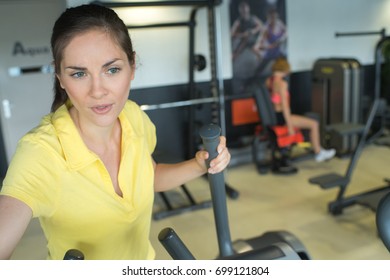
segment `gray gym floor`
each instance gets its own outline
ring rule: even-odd
[[[226,180],[229,184],[240,192],[239,198],[235,200],[228,198],[229,221],[233,240],[255,237],[267,231],[282,230],[287,230],[300,239],[313,259],[324,260],[390,260],[390,254],[385,248],[377,235],[375,220],[375,214],[370,210],[357,205],[344,210],[342,215],[335,217],[327,212],[327,203],[335,198],[336,188],[326,191],[308,183],[308,178],[330,172],[344,172],[349,161],[347,158],[343,159],[335,158],[328,162],[318,163],[311,159],[299,162],[295,165],[300,168],[298,174],[290,176],[278,176],[270,173],[263,175],[258,174],[253,164],[247,164],[229,168],[226,174]],[[152,222],[151,239],[156,251],[156,259],[171,259],[164,249],[160,244],[157,238],[159,231],[166,227],[173,227],[178,234],[197,259],[212,259],[216,257],[218,252],[212,209],[207,208]],[[377,146],[372,144],[366,147],[358,163],[347,193],[350,194],[385,185],[384,178],[389,177],[389,170],[390,148],[385,146]],[[45,242],[38,224],[34,219],[14,254],[12,259],[44,259],[46,255],[45,248]],[[210,195],[207,182],[203,179],[198,179],[187,185],[198,202],[210,200]],[[183,200],[181,192],[173,191],[168,194],[179,203]],[[155,211],[159,211],[163,205],[158,197],[155,204]]]

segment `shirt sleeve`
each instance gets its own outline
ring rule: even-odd
[[[49,215],[53,212],[58,191],[56,184],[60,178],[56,178],[56,167],[58,160],[53,156],[51,151],[40,144],[29,140],[26,137],[19,142],[16,152],[9,165],[6,176],[3,182],[3,186],[1,190],[1,194],[11,196],[27,204],[32,210],[34,217]]]

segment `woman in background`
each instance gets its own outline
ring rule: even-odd
[[[315,155],[315,159],[318,163],[333,158],[336,152],[335,149],[325,149],[321,147],[320,140],[319,123],[315,120],[308,117],[292,114],[290,108],[290,96],[286,79],[290,72],[290,66],[286,58],[280,57],[275,60],[272,66],[272,74],[266,81],[266,85],[271,95],[271,101],[274,107],[276,114],[278,125],[287,125],[290,134],[294,134],[294,127],[302,129],[308,129],[310,132],[310,141]]]

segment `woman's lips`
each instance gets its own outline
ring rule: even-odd
[[[111,110],[112,106],[112,104],[103,104],[105,105],[100,105],[92,107],[91,108],[94,113],[99,114],[105,114]]]

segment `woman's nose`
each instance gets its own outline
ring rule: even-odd
[[[97,99],[99,99],[106,95],[107,93],[107,91],[104,85],[104,82],[102,77],[97,76],[92,79],[92,82],[90,91],[90,95],[93,97]]]

